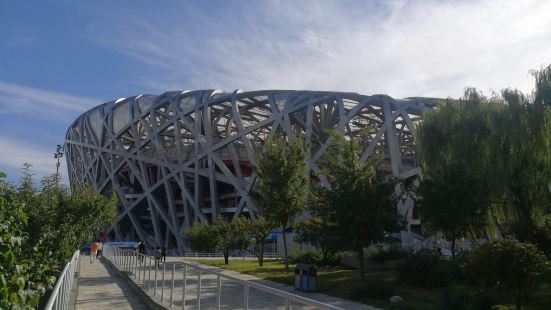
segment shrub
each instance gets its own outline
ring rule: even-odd
[[[483,291],[477,292],[473,294],[460,290],[455,290],[447,289],[442,292],[442,308],[452,310],[487,310],[491,308],[498,302],[499,298],[493,294]]]
[[[322,261],[322,256],[320,252],[315,250],[313,251],[301,251],[289,254],[289,262],[293,264],[300,262],[306,263],[317,264]]]
[[[534,286],[534,281],[537,274],[543,267],[545,262],[545,257],[533,244],[523,243],[508,239],[489,243],[483,245],[471,253],[469,261],[469,266],[470,270],[482,284],[513,292],[515,296],[516,308],[520,309],[522,299],[526,297]]]
[[[401,259],[407,258],[407,257],[412,254],[408,251],[404,249],[400,248],[389,248],[391,249],[378,251],[371,252],[367,254],[367,259],[374,261],[383,261]]]
[[[415,254],[408,256],[399,269],[399,281],[413,285],[427,287],[438,287],[447,286],[452,279],[456,279],[461,277],[461,270],[459,265],[454,262],[433,254],[423,254]]]
[[[382,281],[371,281],[371,282],[355,286],[351,292],[351,297],[358,299],[368,297],[368,298],[387,299],[392,296],[396,294],[396,288],[389,283]]]

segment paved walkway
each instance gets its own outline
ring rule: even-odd
[[[92,310],[105,309],[115,309],[119,310],[126,309],[149,309],[127,283],[115,273],[107,268],[101,261],[97,260],[94,264],[89,263],[89,256],[81,256],[80,261],[80,277],[78,281],[78,291],[75,306],[77,310],[94,309]]]

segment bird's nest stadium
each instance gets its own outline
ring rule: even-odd
[[[320,172],[319,161],[324,155],[328,141],[326,130],[333,129],[353,137],[366,127],[374,130],[361,155],[363,163],[373,154],[382,154],[385,159],[380,169],[385,172],[409,180],[420,173],[414,152],[413,129],[425,110],[435,107],[438,99],[420,98],[394,99],[385,95],[363,95],[355,93],[311,91],[273,90],[245,92],[238,90],[230,93],[218,90],[168,91],[161,95],[141,95],[104,103],[86,112],[73,122],[66,135],[65,149],[71,185],[88,183],[99,193],[117,196],[119,200],[117,220],[108,233],[112,241],[143,240],[150,244],[164,246],[180,254],[189,250],[183,232],[195,222],[209,220],[220,213],[229,220],[244,215],[254,220],[257,210],[250,194],[254,190],[255,176],[253,168],[264,141],[272,135],[283,135],[288,141],[299,138],[311,147],[307,164],[309,172]],[[397,205],[397,211],[407,219],[407,228],[402,234],[403,242],[420,227],[412,199],[403,194]],[[327,186],[328,180],[321,175],[320,182]]]

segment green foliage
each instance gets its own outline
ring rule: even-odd
[[[286,267],[288,270],[288,260],[286,236],[286,231],[293,223],[297,214],[305,210],[307,205],[307,200],[309,188],[309,177],[306,173],[306,165],[307,151],[301,139],[297,138],[289,145],[282,138],[271,138],[266,141],[264,151],[260,153],[258,161],[258,166],[254,168],[257,175],[257,191],[253,196],[258,207],[267,220],[282,230],[283,236]]]
[[[441,256],[428,252],[413,254],[406,258],[399,270],[399,281],[413,285],[423,287],[443,287],[448,285],[454,280],[461,278],[461,270],[457,263],[443,258]]]
[[[208,252],[219,251],[223,253],[226,265],[228,264],[231,251],[237,249],[243,249],[250,245],[251,239],[248,233],[248,221],[244,218],[241,217],[236,219],[231,222],[226,221],[222,217],[218,217],[212,225],[206,222],[196,223],[186,231],[186,236],[188,240],[190,247],[196,251]]]
[[[419,209],[423,224],[434,231],[441,231],[453,242],[458,237],[465,236],[484,228],[488,234],[496,236],[499,229],[503,232],[511,231],[518,239],[532,241],[545,250],[548,246],[545,230],[541,231],[543,224],[541,219],[551,213],[551,197],[550,193],[551,169],[551,65],[535,73],[536,87],[533,96],[527,96],[514,89],[506,89],[491,98],[487,98],[473,89],[468,89],[462,99],[457,102],[448,101],[433,111],[426,114],[423,122],[416,129],[417,154],[420,158],[425,177],[419,189],[420,198]]]
[[[425,115],[424,120],[416,129],[417,153],[420,159],[424,174],[424,178],[416,192],[418,196],[418,209],[421,216],[423,225],[433,231],[442,231],[452,242],[452,255],[455,256],[455,242],[457,238],[465,236],[472,231],[485,226],[491,201],[489,195],[491,190],[488,178],[491,169],[490,165],[493,160],[490,139],[492,131],[492,117],[500,108],[495,102],[489,101],[474,90],[468,89],[465,93],[464,98],[457,102],[449,100],[437,109]]]
[[[499,296],[498,296],[492,292],[482,290],[475,293],[462,290],[453,290],[446,288],[442,293],[442,308],[452,310],[474,310],[503,309],[501,310],[510,309],[495,304],[499,303]]]
[[[541,252],[532,244],[506,239],[485,244],[473,251],[470,255],[469,271],[483,284],[493,287],[497,287],[514,293],[516,301],[517,309],[520,309],[521,300],[527,296],[534,287],[534,282],[537,275],[543,268],[545,263],[545,258]]]
[[[340,240],[337,232],[337,228],[335,224],[328,221],[328,217],[320,215],[321,210],[317,209],[313,209],[315,213],[311,217],[304,221],[300,222],[295,225],[295,241],[302,243],[307,243],[320,249],[322,258],[320,262],[324,265],[328,265],[332,261],[333,261],[340,247]]]
[[[213,225],[211,225],[207,222],[196,222],[190,227],[186,230],[185,235],[187,239],[189,245],[194,251],[203,252],[212,252],[216,251],[218,244],[218,239],[217,232]]]
[[[492,147],[495,149],[493,170],[497,172],[493,182],[495,187],[499,190],[498,195],[504,199],[503,207],[508,209],[517,227],[528,231],[539,225],[538,220],[546,214],[551,213],[551,197],[549,193],[549,185],[551,178],[551,107],[541,103],[551,99],[542,97],[546,91],[540,92],[540,100],[532,102],[530,97],[526,97],[517,91],[509,90],[503,90],[502,95],[505,106],[496,116],[495,123],[495,130]],[[518,235],[520,240],[531,240],[524,236]],[[545,87],[541,79],[537,87]],[[542,91],[537,89],[536,92]],[[518,229],[515,233],[519,233]]]
[[[323,259],[321,253],[318,251],[312,250],[308,250],[310,251],[297,251],[289,255],[289,259],[290,263],[295,264],[300,262],[314,264],[318,264],[323,261],[321,260]]]
[[[264,250],[264,242],[267,237],[269,237],[275,225],[262,216],[258,216],[256,220],[252,221],[248,226],[248,233],[254,241],[258,249],[259,247],[259,252],[254,254],[257,256],[258,260],[260,266],[263,266]]]
[[[347,140],[342,134],[334,132],[330,134],[332,139],[322,163],[323,173],[331,181],[331,190],[319,189],[316,194],[317,214],[327,223],[333,223],[335,237],[338,239],[339,250],[350,250],[357,253],[360,263],[360,276],[364,274],[364,249],[374,243],[384,240],[391,233],[398,231],[402,226],[400,217],[396,211],[394,189],[397,183],[395,179],[385,177],[377,173],[381,158],[374,156],[364,165],[360,161],[362,137]]]
[[[0,308],[34,308],[47,290],[52,288],[58,275],[75,250],[101,230],[107,227],[114,220],[116,200],[106,198],[93,192],[89,187],[76,188],[70,193],[68,189],[60,184],[58,175],[47,177],[42,180],[40,188],[34,185],[33,176],[30,172],[31,165],[25,165],[20,185],[17,187],[5,181],[4,174],[0,174],[0,250]]]
[[[366,257],[370,260],[375,261],[384,261],[391,260],[404,259],[410,256],[411,255],[410,251],[406,250],[401,247],[391,247],[390,249],[386,250],[376,251],[367,253]]]

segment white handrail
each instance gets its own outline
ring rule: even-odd
[[[291,302],[299,303],[303,305],[314,306],[319,309],[334,310],[343,310],[341,308],[317,301],[261,284],[241,279],[207,268],[197,265],[185,262],[173,262],[167,264],[181,264],[184,268],[184,273],[183,277],[184,283],[184,295],[186,290],[186,285],[187,271],[191,268],[197,270],[198,289],[197,292],[196,304],[200,309],[201,295],[201,273],[214,275],[217,279],[217,304],[220,305],[221,294],[222,278],[235,283],[242,284],[245,292],[244,299],[244,308],[248,310],[249,304],[249,289],[252,288],[265,292],[269,294],[278,296],[283,298],[285,302],[285,309],[291,309]],[[110,260],[119,271],[128,272],[132,273],[138,285],[140,281],[136,274],[140,272],[139,267],[143,267],[144,275],[142,279],[143,289],[146,290],[151,290],[151,273],[149,276],[148,289],[145,284],[145,273],[146,263],[143,262],[148,259],[150,271],[152,261],[156,266],[163,263],[162,274],[164,284],[165,263],[161,260],[130,250],[121,249],[116,247],[108,247],[114,249],[111,251],[104,251],[104,257]],[[157,295],[157,269],[155,267],[153,296]],[[170,287],[170,306],[172,306],[172,293],[175,287]],[[164,300],[164,292],[161,292],[161,300]],[[174,277],[173,275],[170,282],[174,285]],[[168,270],[174,270],[174,266],[171,266]],[[182,310],[185,306],[185,299],[182,305]]]
[[[77,269],[79,258],[80,253],[77,249],[74,253],[71,259],[65,266],[55,285],[53,290],[46,305],[44,309],[47,310],[56,309],[67,309],[73,285],[74,274]]]

